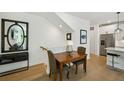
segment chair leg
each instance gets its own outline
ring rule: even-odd
[[[52,73],[50,71],[49,77],[51,81],[52,79]]]
[[[76,63],[76,69],[75,74],[78,74],[78,65]]]
[[[51,71],[49,74],[49,79],[51,76]]]
[[[54,79],[55,82],[58,78],[57,75],[57,73],[53,73],[53,75],[50,71],[49,77],[52,81]]]
[[[57,78],[57,73],[54,73],[54,80],[56,81],[58,77]]]
[[[69,81],[69,70],[67,73],[67,78]]]

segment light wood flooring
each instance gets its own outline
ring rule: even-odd
[[[77,76],[75,73],[74,75],[75,69],[74,65],[73,67],[72,67],[70,72],[70,76],[69,80],[72,81],[112,81],[112,80],[116,81],[120,80],[124,80],[124,71],[115,71],[111,70],[107,65],[106,67],[106,57],[101,56],[91,55],[91,58],[88,60],[87,65],[87,73],[84,73],[82,67],[82,65],[79,66],[79,70]],[[21,80],[25,81],[24,80],[28,81],[31,80],[42,81],[46,80],[45,81],[49,80],[49,78],[47,74],[46,73],[44,64],[40,64],[35,66],[30,67],[30,69],[29,70],[20,72],[13,74],[1,77],[0,76],[0,80],[15,81]],[[64,80],[67,81],[66,77],[63,77]]]
[[[26,81],[33,80],[39,77],[42,77],[45,73],[46,75],[45,66],[44,64],[39,64],[34,66],[33,66],[28,69],[30,70],[27,70],[23,71],[8,75],[0,77],[0,80],[3,81],[17,81],[21,80],[22,81]]]

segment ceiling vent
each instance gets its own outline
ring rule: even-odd
[[[90,30],[94,30],[94,27],[90,27]]]

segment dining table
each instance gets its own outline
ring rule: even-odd
[[[87,54],[80,54],[76,51],[74,51],[70,53],[66,52],[62,52],[56,53],[54,54],[56,61],[60,68],[60,79],[62,82],[63,78],[63,67],[65,64],[69,64],[77,61],[84,60],[85,60],[83,64],[83,68],[85,73],[86,71],[86,66],[87,60],[86,62],[87,58]]]

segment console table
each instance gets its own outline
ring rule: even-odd
[[[28,52],[21,52],[19,53],[4,54],[1,54],[0,57],[0,65],[4,65],[11,64],[18,62],[26,61],[27,62],[25,67],[23,67],[15,69],[8,71],[0,73],[0,76],[3,76],[17,72],[25,70],[28,70],[29,68],[29,56]]]

